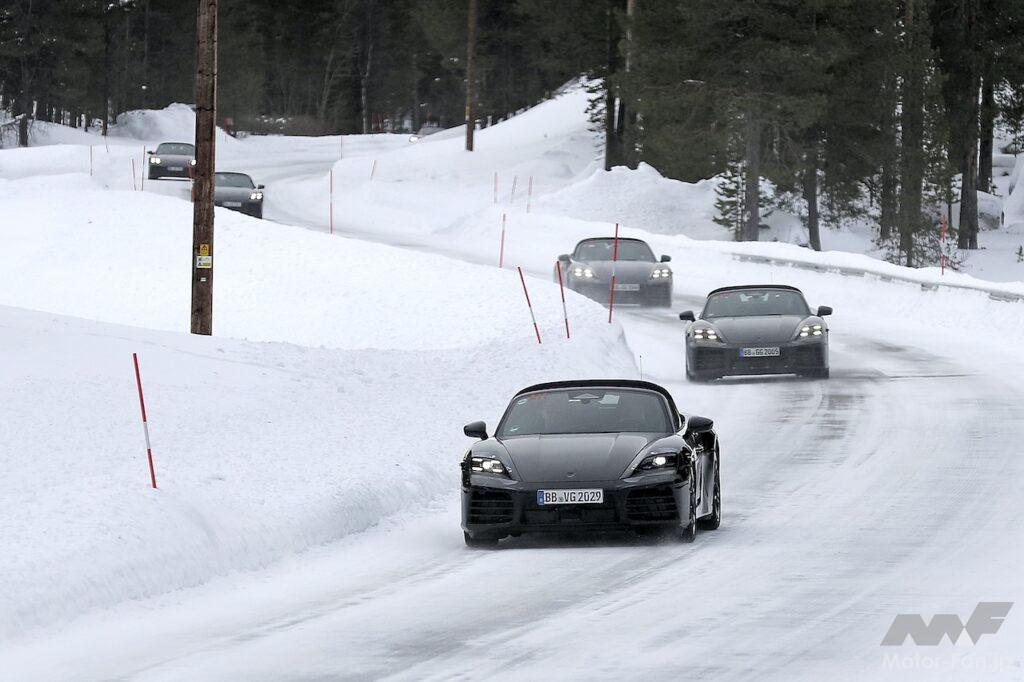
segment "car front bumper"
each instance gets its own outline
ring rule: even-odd
[[[828,368],[828,341],[794,341],[786,343],[764,343],[739,345],[713,342],[698,342],[688,341],[686,348],[687,371],[693,376],[700,378],[714,378],[730,376],[782,374],[806,374]],[[741,357],[741,348],[754,346],[779,346],[780,356],[760,357]]]
[[[190,169],[190,165],[186,163],[185,165],[174,164],[170,165],[164,164],[150,164],[149,169],[149,179],[154,180],[164,178],[180,178],[187,179],[191,177]],[[177,169],[181,170],[172,170],[172,168]]]
[[[249,201],[241,202],[241,206],[228,206],[225,201],[215,201],[215,206],[226,208],[230,210],[238,211],[244,214],[262,219],[263,207],[262,201]]]
[[[635,282],[617,281],[617,286],[627,286],[634,285],[638,287],[635,291],[615,290],[615,304],[630,304],[643,305],[670,304],[672,292],[672,279],[661,280],[648,280],[639,283]],[[610,298],[610,282],[602,281],[582,280],[574,277],[567,287],[602,304],[608,305]]]
[[[462,489],[462,527],[472,538],[499,538],[514,534],[538,532],[619,531],[647,528],[670,528],[686,526],[690,521],[690,481],[687,475],[672,471],[611,481],[576,483],[559,482],[529,483],[476,475]],[[537,499],[539,489],[603,489],[604,501],[598,504],[539,505]]]

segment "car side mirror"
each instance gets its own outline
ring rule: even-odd
[[[257,187],[257,189],[261,189],[261,190],[265,188],[265,185],[263,184],[258,184]]]
[[[665,263],[669,262],[672,260],[670,255],[661,255],[660,260],[660,262]]]
[[[822,317],[830,315],[833,313],[833,309],[828,306],[819,306],[817,310],[817,316]]]
[[[152,150],[147,150],[147,155],[153,155],[154,153],[154,151]]]
[[[568,262],[572,259],[571,258],[569,254],[563,254],[558,256],[558,260],[562,262]]]
[[[684,311],[679,314],[679,319],[684,321],[695,322],[695,317],[693,311]]]
[[[687,421],[687,432],[700,433],[705,433],[711,431],[714,425],[713,420],[700,416],[691,416]]]
[[[488,438],[487,429],[486,425],[484,421],[476,421],[465,425],[464,430],[465,435],[469,437],[485,440]]]

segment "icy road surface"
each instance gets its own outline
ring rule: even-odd
[[[269,680],[354,678],[449,679],[642,676],[709,679],[905,677],[909,673],[884,658],[897,652],[905,664],[921,651],[878,646],[895,613],[970,612],[978,600],[1007,600],[1021,594],[1020,545],[1007,544],[1006,529],[1020,522],[1021,458],[1004,458],[1024,441],[1023,391],[994,372],[961,365],[927,352],[846,333],[834,337],[833,380],[808,382],[789,379],[735,380],[709,386],[680,383],[679,324],[667,314],[635,312],[625,317],[631,343],[643,355],[649,378],[667,384],[687,410],[692,404],[716,418],[723,441],[724,526],[701,534],[694,545],[643,542],[616,535],[588,538],[527,538],[505,541],[497,551],[471,551],[462,546],[457,501],[290,560],[271,571],[216,581],[202,588],[88,617],[4,658],[7,672],[31,671],[34,678],[231,679]],[[960,652],[1001,667],[995,677],[1020,679],[1021,620],[1012,611],[1001,631]]]

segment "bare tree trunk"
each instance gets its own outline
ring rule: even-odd
[[[362,113],[362,131],[364,135],[371,131],[371,116],[369,107],[368,94],[374,47],[373,35],[374,31],[373,13],[374,7],[374,1],[367,2],[366,31],[366,55],[360,81],[360,97]]]
[[[758,241],[760,229],[760,183],[761,149],[761,125],[759,117],[752,111],[748,110],[745,114],[745,178],[743,220],[745,241]]]
[[[994,94],[994,68],[993,61],[990,56],[986,61],[983,75],[980,130],[980,148],[978,189],[985,192],[990,192],[992,188],[992,157],[994,149],[994,125],[997,112]]]
[[[817,140],[815,140],[807,152],[803,177],[803,197],[807,205],[808,214],[807,223],[810,247],[816,251],[821,251],[818,198],[818,168],[819,164]]]
[[[972,55],[966,62],[968,76],[965,90],[962,94],[967,101],[966,111],[967,115],[963,139],[961,163],[962,172],[960,218],[958,245],[960,249],[977,249],[979,228],[977,195],[978,187],[979,96],[980,79],[977,59]],[[963,4],[964,12],[964,33],[969,45],[973,45],[977,34],[976,24],[977,20],[978,0],[966,0]]]
[[[103,34],[104,57],[104,64],[103,87],[102,93],[103,103],[102,134],[105,138],[108,134],[108,128],[110,117],[111,83],[112,57],[112,35],[110,23],[111,9],[103,9],[104,35]]]
[[[905,255],[905,264],[909,267],[914,266],[914,240],[921,223],[922,213],[921,209],[924,169],[923,134],[923,90],[924,68],[923,49],[927,47],[923,28],[926,18],[923,11],[918,11],[915,17],[915,9],[920,10],[915,0],[906,0],[904,24],[906,31],[906,71],[904,75],[901,117],[902,143],[902,155],[900,161],[900,251]]]
[[[465,143],[465,150],[474,151],[475,116],[476,98],[476,86],[477,72],[476,65],[477,43],[478,5],[477,0],[469,0],[467,22],[466,94],[465,117],[466,134]]]

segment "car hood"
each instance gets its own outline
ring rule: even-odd
[[[771,315],[767,316],[751,316],[714,318],[707,321],[715,326],[727,343],[780,343],[787,342],[792,340],[798,326],[806,317],[798,315]]]
[[[248,201],[250,194],[257,190],[250,188],[244,188],[224,186],[217,186],[214,195],[216,201]]]
[[[581,482],[614,480],[620,478],[627,467],[641,450],[654,441],[666,435],[656,433],[611,433],[607,434],[575,434],[524,436],[502,440],[501,444],[505,448],[520,479],[525,482]]]
[[[614,268],[617,282],[630,283],[637,282],[641,283],[649,280],[653,269],[660,264],[646,261],[618,261],[614,263]],[[607,281],[611,280],[613,261],[588,261],[577,263],[585,267],[589,267],[594,273],[596,278]]]

